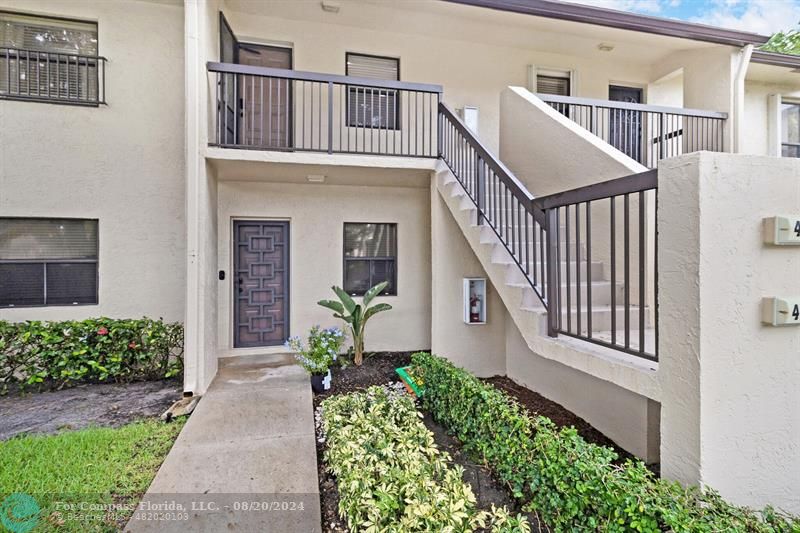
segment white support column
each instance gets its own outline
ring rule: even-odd
[[[216,302],[217,288],[215,279],[217,255],[216,248],[216,178],[205,160],[204,151],[208,141],[208,84],[205,66],[214,43],[215,19],[218,15],[218,5],[204,0],[186,0],[185,5],[185,29],[186,77],[185,82],[186,166],[187,272],[186,280],[185,357],[184,391],[202,395],[215,374],[217,365],[216,350]]]
[[[800,512],[800,394],[800,327],[777,328],[761,325],[761,297],[796,294],[800,263],[800,247],[772,247],[762,243],[762,219],[775,214],[800,212],[800,161],[774,158],[705,152],[662,161],[659,166],[658,228],[660,377],[662,385],[661,428],[661,475],[687,483],[710,485],[732,502],[757,507],[771,504],[789,511]]]

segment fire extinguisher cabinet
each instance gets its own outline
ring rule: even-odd
[[[463,278],[463,292],[464,322],[471,325],[486,323],[486,278]]]

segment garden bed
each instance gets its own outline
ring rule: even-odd
[[[433,433],[435,442],[440,449],[449,453],[454,464],[464,468],[463,480],[470,484],[475,495],[478,509],[487,510],[493,506],[505,506],[515,514],[520,511],[520,505],[505,485],[496,479],[488,468],[472,460],[463,450],[457,439],[449,435],[443,427],[435,422],[429,414],[423,413],[425,426]],[[351,366],[333,369],[332,389],[314,397],[315,409],[325,398],[363,390],[374,385],[383,385],[400,381],[394,369],[411,365],[411,352],[385,352],[368,356],[361,367]],[[486,380],[514,395],[523,405],[532,410],[540,408],[546,416],[552,417],[561,425],[575,425],[581,434],[603,444],[612,443],[609,439],[581,418],[559,405],[523,387],[504,377],[497,376]],[[325,444],[317,441],[317,451],[323,532],[340,532],[347,531],[346,525],[338,515],[339,498],[335,478],[328,472],[323,460]],[[534,532],[547,530],[533,514],[525,513]]]
[[[619,456],[618,462],[623,462],[627,459],[632,459],[634,456],[618,446],[610,439],[582,418],[556,403],[504,376],[494,376],[481,380],[493,385],[515,399],[533,415],[540,415],[549,418],[558,428],[569,427],[574,427],[584,440],[591,443],[612,448]]]

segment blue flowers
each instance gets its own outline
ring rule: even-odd
[[[314,325],[309,332],[307,346],[304,346],[302,339],[298,336],[290,337],[284,345],[289,349],[296,352],[295,359],[308,373],[317,375],[326,373],[332,363],[336,360],[345,340],[345,335],[343,331],[335,327],[323,329],[318,325]]]

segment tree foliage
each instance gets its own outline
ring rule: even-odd
[[[792,29],[794,30],[780,31],[772,35],[768,42],[761,47],[761,50],[793,55],[800,55],[800,29]]]

